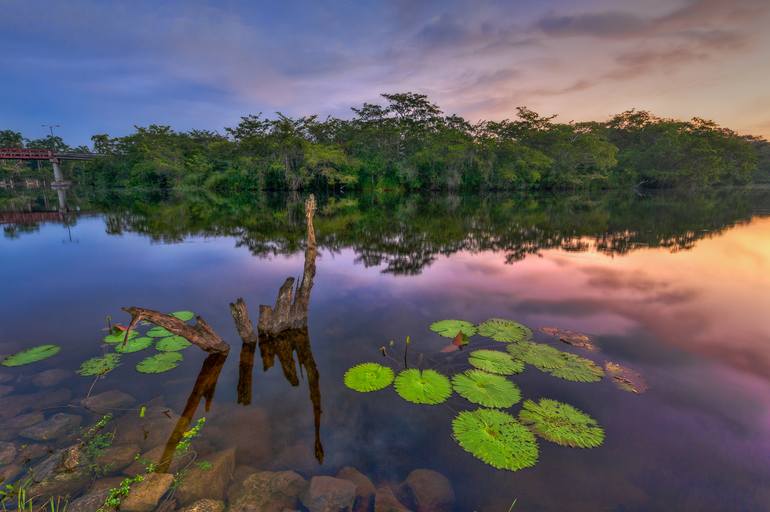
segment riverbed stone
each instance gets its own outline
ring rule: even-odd
[[[68,511],[85,512],[96,512],[100,510],[104,512],[113,512],[115,508],[103,506],[109,492],[105,490],[98,493],[92,493],[90,492],[80,497],[69,503],[67,509]]]
[[[62,404],[69,401],[72,395],[70,390],[64,388],[51,391],[47,390],[34,393],[10,395],[0,398],[0,420],[4,421],[25,412],[42,409],[53,406]]]
[[[147,407],[144,418],[139,418],[136,412],[126,414],[117,419],[114,424],[116,433],[114,440],[114,444],[137,444],[144,449],[152,448],[161,444],[165,444],[175,427],[179,418],[177,414],[165,407]]]
[[[281,512],[285,509],[296,509],[299,502],[299,497],[307,489],[308,483],[302,476],[292,471],[282,471],[276,472],[262,471],[249,476],[244,481],[242,487],[230,504],[229,512]]]
[[[35,375],[31,378],[31,382],[37,387],[44,388],[56,386],[71,376],[72,376],[72,372],[62,369],[50,369],[41,372]]]
[[[302,504],[311,512],[347,512],[351,511],[356,495],[356,486],[350,481],[329,476],[314,476],[311,480],[308,488],[301,497]]]
[[[17,449],[15,443],[5,442],[0,442],[0,465],[10,464],[16,457],[17,453]]]
[[[136,402],[135,398],[129,394],[118,390],[110,390],[89,397],[82,400],[81,404],[88,409],[98,413],[104,413],[115,410],[126,408],[132,405]]]
[[[131,444],[108,447],[95,459],[95,463],[105,472],[109,472],[120,471],[135,462],[135,456],[140,453],[139,445]]]
[[[408,495],[412,497],[418,512],[448,512],[452,510],[455,499],[455,495],[450,482],[444,475],[436,471],[428,469],[416,469],[409,474],[402,487]]]
[[[356,488],[356,497],[353,509],[354,512],[368,512],[370,509],[370,503],[374,496],[376,489],[374,485],[369,478],[355,468],[348,466],[343,468],[337,473],[337,478],[345,479],[353,483]]]
[[[121,501],[120,510],[124,512],[150,512],[154,510],[163,496],[171,487],[174,478],[172,474],[168,473],[150,473],[144,477],[144,480],[133,485],[128,495]]]
[[[411,512],[408,508],[403,505],[396,497],[392,490],[386,486],[382,486],[376,489],[374,512]]]
[[[201,499],[181,509],[179,512],[224,512],[225,508],[225,504],[222,500],[206,499]]]
[[[138,461],[136,460],[123,470],[123,473],[130,476],[134,476],[146,472],[146,463],[150,463],[160,465],[166,461],[162,460],[165,452],[165,443],[141,454]],[[174,473],[178,471],[189,462],[192,456],[190,453],[181,453],[173,452],[172,459],[168,469],[169,472]]]
[[[31,426],[44,420],[44,415],[40,412],[33,412],[35,413],[22,414],[1,422],[3,423],[0,428],[0,441],[10,441],[15,439],[21,429]]]
[[[46,420],[30,427],[24,429],[18,434],[22,437],[38,441],[45,441],[58,439],[73,432],[80,424],[82,420],[81,416],[65,413],[57,413]]]
[[[175,494],[181,504],[186,505],[204,498],[210,498],[220,500],[224,498],[227,487],[232,478],[235,465],[235,449],[231,448],[211,455],[205,458],[208,468],[204,469],[198,465],[193,465],[185,475]]]
[[[23,469],[22,465],[16,464],[11,464],[0,467],[0,481],[4,483],[9,483],[13,481],[16,477],[22,473]]]

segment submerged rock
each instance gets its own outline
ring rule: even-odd
[[[223,512],[225,509],[225,504],[223,501],[211,499],[203,499],[195,502],[181,509],[180,512]]]
[[[16,457],[17,453],[17,449],[15,444],[8,442],[0,442],[0,465],[10,464]]]
[[[103,506],[108,494],[108,490],[97,493],[89,493],[82,496],[69,503],[67,509],[68,510],[79,512],[96,512],[101,510],[103,512],[113,512],[115,508]]]
[[[103,473],[114,471],[119,471],[124,469],[135,461],[135,456],[140,453],[139,445],[120,445],[107,448],[95,459],[95,463],[101,468]]]
[[[23,469],[22,465],[15,464],[12,464],[0,467],[0,482],[7,483],[13,482],[16,477],[22,473]]]
[[[160,500],[170,488],[174,479],[173,475],[169,473],[150,473],[144,477],[144,480],[133,485],[128,495],[121,501],[120,510],[124,512],[150,512],[154,510]]]
[[[124,469],[123,473],[133,477],[146,471],[146,464],[151,463],[159,465],[167,461],[162,460],[165,450],[165,443],[141,454],[140,457]],[[177,454],[175,451],[172,456],[172,460],[168,470],[172,473],[179,471],[191,458],[191,454]]]
[[[64,449],[57,450],[32,468],[30,471],[33,481],[28,490],[28,497],[33,498],[37,501],[46,501],[51,497],[55,498],[68,496],[78,491],[86,485],[90,479],[90,473],[85,465],[81,464],[82,458],[79,445],[74,445]]]
[[[251,475],[245,479],[240,490],[235,497],[231,499],[229,512],[281,512],[285,509],[294,509],[298,504],[300,495],[304,493],[308,485],[307,481],[300,475],[292,471],[285,471],[275,472],[263,471]]]
[[[411,496],[416,506],[418,512],[448,512],[452,510],[455,499],[455,495],[450,482],[445,476],[438,472],[427,469],[416,469],[409,474],[403,485],[404,490]]]
[[[185,475],[175,494],[183,506],[204,498],[223,499],[227,486],[231,480],[235,465],[235,449],[231,448],[211,455],[205,459],[205,468],[199,464],[191,467]]]
[[[82,420],[80,416],[64,413],[57,413],[48,419],[30,427],[24,429],[18,434],[22,437],[34,440],[41,441],[55,440],[73,432],[80,424]]]
[[[353,508],[354,512],[369,512],[370,505],[376,491],[376,488],[369,478],[355,468],[349,466],[343,468],[338,472],[337,477],[352,482],[356,488],[356,498]]]
[[[353,506],[356,494],[356,486],[352,482],[343,479],[326,476],[314,476],[311,480],[308,488],[301,498],[302,503],[311,512],[334,512],[351,511]]]
[[[32,377],[31,381],[35,386],[43,388],[55,386],[70,377],[72,373],[63,369],[50,369],[39,373]]]
[[[408,508],[403,505],[395,496],[391,489],[386,486],[382,486],[377,489],[375,496],[375,501],[374,512],[411,512]]]
[[[95,412],[102,413],[108,412],[114,410],[128,407],[135,403],[135,398],[129,394],[116,390],[110,390],[105,392],[85,398],[80,402],[83,406]]]
[[[62,404],[68,401],[72,397],[71,392],[67,389],[58,389],[54,391],[42,391],[34,393],[13,395],[0,398],[0,420],[5,420],[26,412],[34,410],[40,410],[49,407]]]

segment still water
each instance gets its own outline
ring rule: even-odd
[[[318,255],[307,250],[303,197],[286,195],[224,197],[207,194],[168,195],[152,192],[97,193],[72,189],[59,199],[53,192],[4,192],[0,197],[4,235],[0,240],[0,355],[49,342],[63,347],[55,357],[27,366],[1,369],[0,436],[15,449],[0,468],[7,481],[17,481],[55,449],[70,446],[107,411],[114,416],[107,429],[128,455],[99,470],[62,485],[71,502],[132,473],[134,452],[158,456],[174,434],[207,417],[194,446],[198,459],[219,461],[223,452],[235,448],[234,460],[216,497],[236,506],[239,481],[258,471],[294,470],[305,479],[353,466],[379,487],[390,487],[405,506],[418,506],[402,483],[414,469],[427,468],[447,476],[455,500],[434,510],[487,511],[523,511],[770,510],[770,190],[735,190],[695,193],[526,196],[367,196],[319,197],[314,223]],[[392,388],[362,395],[343,386],[344,371],[356,364],[374,360],[400,370],[404,338],[410,335],[410,364],[450,373],[465,370],[468,351],[478,348],[501,349],[501,343],[474,335],[465,350],[442,352],[450,341],[429,330],[431,323],[445,318],[479,323],[493,317],[516,320],[532,328],[535,340],[603,364],[611,360],[642,374],[650,389],[640,395],[619,389],[608,376],[597,383],[570,382],[551,377],[531,366],[512,378],[525,399],[554,398],[586,411],[605,428],[605,444],[593,449],[567,448],[539,438],[539,463],[517,472],[496,470],[464,451],[452,438],[452,419],[458,412],[476,407],[457,395],[438,406],[415,405],[402,400]],[[137,374],[134,365],[154,350],[122,355],[121,365],[99,379],[75,374],[82,361],[111,350],[102,343],[107,321],[127,325],[131,317],[120,309],[131,305],[161,311],[193,310],[232,347],[224,361],[191,346],[177,369],[157,375]],[[299,325],[270,348],[243,345],[228,305],[242,297],[256,328],[260,305],[273,305],[288,277],[307,282],[309,262],[316,270]],[[569,329],[590,335],[598,350],[589,353],[541,332],[542,326]],[[25,438],[19,432],[63,412],[70,424],[44,439]],[[117,390],[123,393],[96,412],[82,407],[82,398]],[[162,501],[169,511],[189,503],[190,489]],[[389,360],[379,351],[395,339]]]

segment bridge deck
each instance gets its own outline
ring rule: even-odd
[[[61,152],[56,152],[48,149],[26,148],[0,148],[0,159],[21,160],[87,160],[93,158],[98,155],[91,153]]]

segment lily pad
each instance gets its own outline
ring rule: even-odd
[[[126,332],[121,330],[116,331],[104,337],[103,341],[110,344],[122,343],[126,336]],[[127,336],[129,340],[134,338],[138,335],[137,331],[132,329]]]
[[[83,362],[77,372],[79,374],[83,376],[90,376],[103,375],[115,369],[119,364],[121,356],[115,353],[111,353],[100,357],[94,357]]]
[[[171,316],[173,316],[179,319],[179,320],[186,321],[192,320],[195,316],[195,315],[196,314],[191,311],[183,310],[182,311],[178,311],[171,313]]]
[[[183,357],[179,352],[162,352],[144,359],[136,364],[136,370],[141,373],[154,374],[165,372],[175,368],[182,361]]]
[[[479,370],[469,370],[463,373],[455,375],[452,379],[452,384],[455,391],[469,401],[486,407],[499,408],[508,408],[521,400],[520,391],[514,383],[499,375],[495,375]]]
[[[559,367],[547,370],[552,376],[575,382],[596,382],[602,379],[604,372],[602,368],[590,360],[570,353],[561,353],[563,364]]]
[[[51,357],[55,355],[61,350],[60,346],[52,344],[45,344],[26,349],[15,354],[9,356],[4,359],[1,364],[7,367],[13,367],[25,365],[40,361]]]
[[[188,340],[181,336],[171,336],[169,337],[161,338],[156,345],[156,350],[163,352],[169,352],[182,350],[187,348],[192,345]]]
[[[534,434],[510,415],[501,411],[489,409],[478,409],[474,411],[462,411],[454,418],[452,425],[454,438],[462,448],[484,462],[495,468],[514,471],[529,467],[534,466],[538,460],[539,450]]]
[[[403,371],[396,377],[394,385],[397,392],[401,397],[410,402],[418,404],[427,404],[432,405],[439,404],[447,400],[452,392],[451,384],[448,378],[442,374],[433,370],[427,370],[409,369]]]
[[[356,365],[348,370],[344,376],[344,384],[349,388],[359,392],[370,392],[383,389],[388,386],[393,382],[394,376],[392,369],[377,363],[368,362]]]
[[[556,368],[564,365],[565,363],[562,357],[562,352],[548,345],[532,342],[520,342],[510,344],[506,347],[509,353],[516,359],[532,365],[544,371]]]
[[[649,388],[643,376],[639,373],[632,369],[614,362],[606,361],[604,365],[604,369],[618,388],[622,390],[638,394],[643,393]]]
[[[506,342],[518,342],[527,340],[532,337],[532,331],[526,326],[520,323],[510,320],[496,318],[492,318],[479,325],[478,330],[479,335],[491,338],[497,341]]]
[[[132,353],[140,351],[145,349],[152,345],[154,339],[147,337],[139,337],[137,338],[129,339],[125,344],[121,343],[116,344],[115,348],[115,352],[122,353]]]
[[[153,338],[166,337],[173,336],[173,333],[162,327],[157,326],[147,331],[146,336],[153,337]]]
[[[442,336],[454,339],[461,331],[464,335],[469,337],[475,335],[477,331],[476,327],[472,323],[462,320],[457,320],[452,319],[448,320],[443,320],[432,323],[430,329]]]
[[[600,446],[604,440],[604,431],[591,416],[568,404],[549,399],[542,399],[538,402],[526,400],[519,414],[519,420],[530,428],[535,433],[543,438],[561,445],[573,447],[590,448]]]
[[[539,330],[549,335],[558,337],[560,341],[577,347],[591,351],[596,351],[597,348],[588,335],[570,330],[566,330],[554,327],[544,327]]]
[[[492,373],[504,375],[510,375],[522,372],[524,368],[524,363],[519,360],[514,360],[510,354],[494,350],[476,350],[471,353],[468,360],[471,365],[479,369]]]

